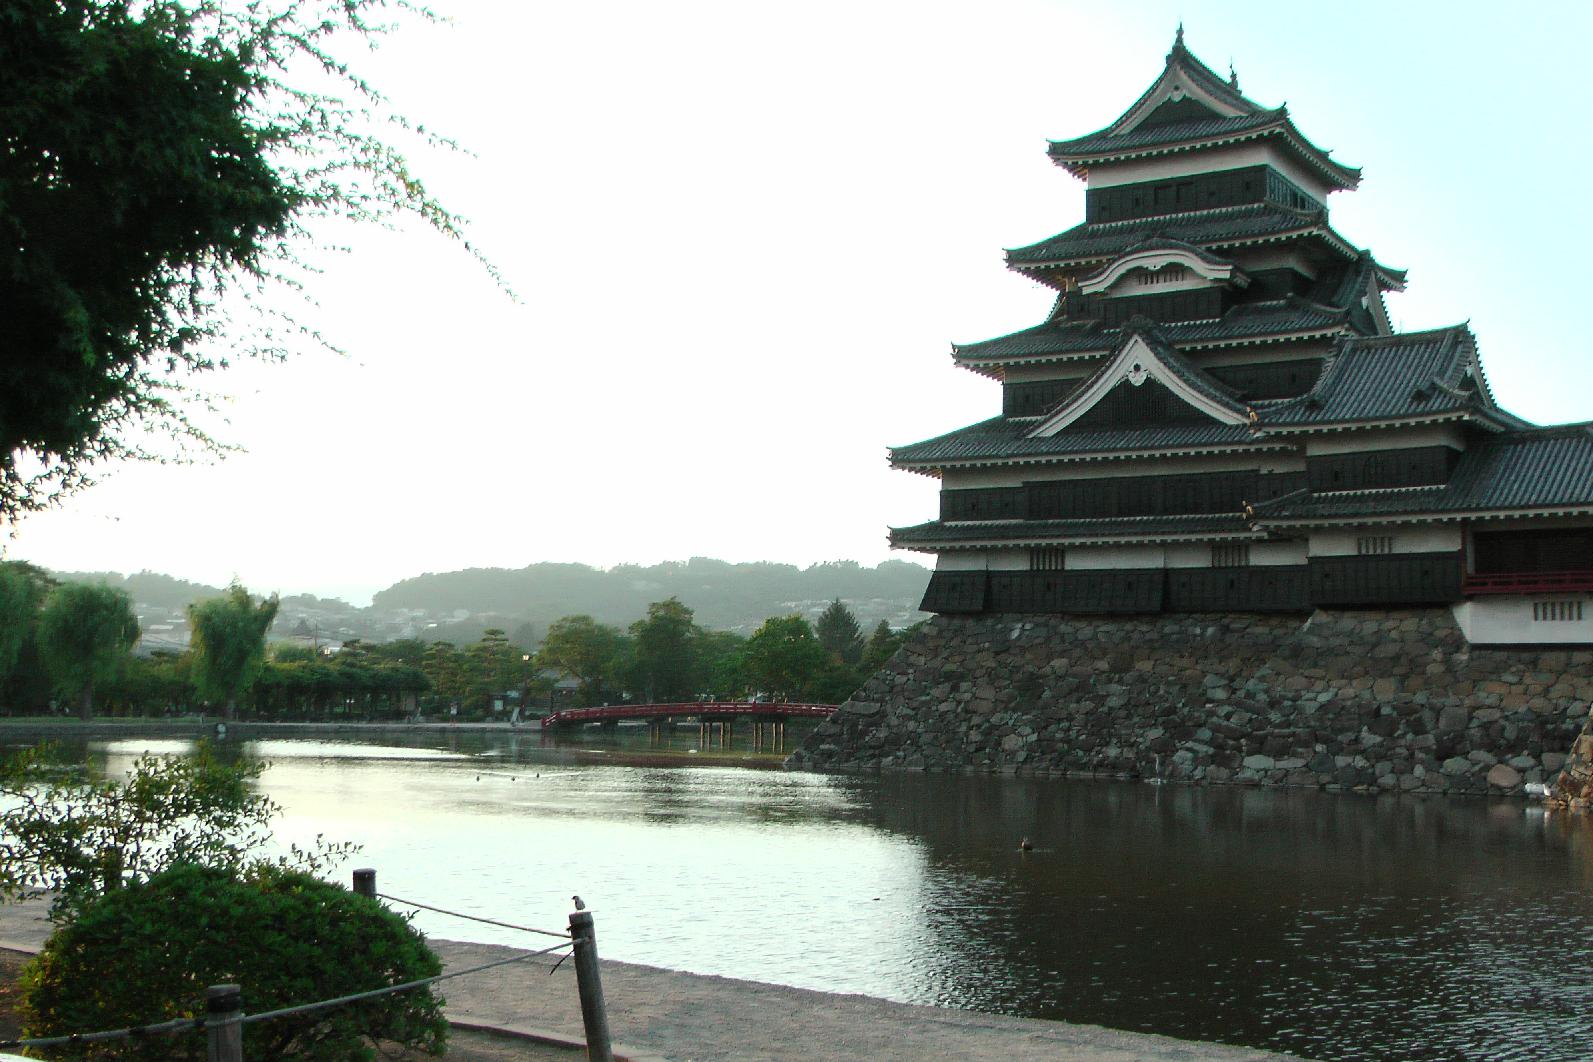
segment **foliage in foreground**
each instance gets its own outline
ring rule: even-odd
[[[0,764],[0,899],[13,900],[46,891],[56,894],[52,917],[63,921],[96,898],[142,882],[177,864],[200,864],[239,873],[261,858],[256,854],[270,836],[269,824],[279,808],[252,788],[265,766],[261,761],[224,762],[208,744],[201,743],[191,757],[140,756],[126,780],[97,777],[82,766],[57,763],[47,749],[29,749]],[[317,869],[352,852],[352,847],[323,845],[310,853],[295,849],[288,862],[303,869]]]
[[[459,222],[430,196],[380,130],[409,127],[421,143],[441,143],[390,112],[381,96],[336,54],[337,48],[374,42],[397,11],[425,12],[398,0],[7,0],[0,19],[0,124],[7,149],[0,156],[0,316],[7,324],[8,357],[0,360],[0,522],[45,506],[87,481],[89,466],[117,457],[149,457],[138,429],[165,430],[188,453],[217,447],[183,409],[195,375],[226,366],[228,356],[282,357],[306,336],[296,322],[268,316],[216,353],[229,313],[268,301],[225,299],[280,284],[300,288],[306,275],[294,258],[309,223],[328,216],[367,222],[412,216],[450,237],[460,236]]]
[[[207,985],[240,983],[246,1012],[259,1013],[437,975],[441,963],[407,921],[375,902],[301,872],[261,866],[241,875],[226,869],[179,865],[95,901],[53,935],[24,976],[24,1023],[29,1037],[114,1028],[201,1013]],[[245,1035],[249,1058],[335,1060],[374,1058],[370,1039],[398,1042],[440,1055],[448,1032],[439,999],[429,987],[383,996],[357,1004],[250,1024]],[[201,1034],[181,1033],[141,1042],[131,1039],[64,1058],[204,1059],[206,1046]]]

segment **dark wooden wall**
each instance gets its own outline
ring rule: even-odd
[[[951,571],[933,571],[920,607],[921,611],[939,613],[978,613],[987,611],[988,595],[988,573],[984,571],[959,572]]]
[[[1585,528],[1521,530],[1475,533],[1473,537],[1473,569],[1479,574],[1523,573],[1565,571],[1593,571],[1593,529]]]
[[[1298,490],[1305,485],[1304,473],[1262,473],[1251,469],[1233,472],[1035,481],[1011,487],[944,489],[940,495],[940,518],[945,521],[1019,519],[1093,519],[1122,517],[1240,513],[1244,502],[1264,501]]]
[[[1306,358],[1299,360],[1210,367],[1205,370],[1211,376],[1239,392],[1244,400],[1288,398],[1303,394],[1314,385],[1321,372],[1322,358]]]
[[[1459,551],[1447,552],[1353,556],[1315,557],[1309,559],[1310,597],[1313,604],[1329,606],[1375,606],[1457,602],[1461,598],[1462,556]]]
[[[1441,445],[1308,457],[1307,473],[1310,489],[1315,492],[1402,487],[1441,484],[1447,482],[1460,453],[1449,447]]]
[[[1093,316],[1110,326],[1119,325],[1133,317],[1140,316],[1159,322],[1173,322],[1219,318],[1227,307],[1229,299],[1224,289],[1219,287],[1205,287],[1178,291],[1156,292],[1119,296],[1098,296]]]
[[[1003,415],[1010,417],[1038,416],[1048,411],[1075,389],[1081,381],[1076,379],[1005,383],[1003,389]]]
[[[1051,571],[934,572],[921,609],[934,612],[963,613],[983,611],[1025,613],[1131,614],[1170,611],[1308,611],[1307,577],[1304,565],[1223,569],[1147,569]]]
[[[1026,511],[1025,496],[1023,487],[996,487],[941,490],[940,498],[940,518],[944,521],[974,520],[1024,519]]]
[[[1318,209],[1317,204],[1293,183],[1268,166],[1257,166],[1088,190],[1086,198],[1086,223],[1122,221],[1188,211],[1245,204],[1268,200],[1300,210]]]
[[[1101,399],[1070,426],[1073,431],[1101,430],[1209,423],[1209,415],[1195,408],[1161,384],[1149,379],[1136,386],[1125,378],[1110,389]]]
[[[1306,565],[1226,568],[1167,569],[1166,612],[1241,611],[1306,611],[1311,607]]]
[[[1258,473],[1249,471],[1026,483],[1028,519],[1078,519],[1189,514],[1240,513],[1242,501],[1252,498]]]
[[[929,612],[1118,613],[1237,611],[1307,611],[1314,606],[1371,607],[1448,603],[1459,600],[1462,565],[1460,552],[1310,558],[1307,565],[1195,569],[1153,569],[1060,571],[934,572],[921,608]]]

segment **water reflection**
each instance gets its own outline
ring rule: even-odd
[[[340,741],[259,743],[272,762],[262,784],[287,811],[281,841],[303,843],[317,834],[361,841],[383,891],[534,926],[560,927],[575,891],[595,908],[606,956],[694,971],[1252,1045],[1332,1059],[1581,1059],[1593,1030],[1593,833],[1584,819],[1548,818],[1519,804],[973,777],[827,776],[711,765],[682,770],[643,755],[630,766],[624,742],[545,747],[533,736],[442,734],[373,747]],[[434,935],[524,944],[513,933],[422,912],[416,920]],[[173,750],[172,742],[97,743],[87,753],[117,771],[142,749]]]

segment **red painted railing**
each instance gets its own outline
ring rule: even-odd
[[[1560,592],[1593,591],[1593,571],[1557,571],[1553,572],[1527,572],[1474,574],[1466,575],[1462,582],[1462,592],[1469,595],[1547,593]]]
[[[743,701],[727,702],[688,702],[664,704],[618,705],[587,708],[567,709],[549,714],[541,722],[543,729],[564,725],[638,718],[754,716],[783,717],[828,717],[839,706],[823,704]]]

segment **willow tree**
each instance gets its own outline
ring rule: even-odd
[[[279,602],[276,595],[256,604],[242,586],[234,582],[222,596],[190,604],[188,611],[193,656],[192,681],[201,698],[223,705],[227,720],[235,719],[237,703],[259,676],[264,666],[266,634],[278,611]]]
[[[81,719],[92,719],[94,687],[114,677],[123,658],[137,642],[141,632],[129,596],[120,589],[99,584],[69,583],[56,587],[45,600],[39,621],[38,640],[43,661],[60,689],[77,698]]]
[[[450,237],[460,237],[459,220],[442,208],[411,173],[401,151],[375,130],[409,129],[423,144],[444,143],[390,113],[383,100],[337,53],[386,33],[390,12],[416,9],[399,0],[6,0],[0,19],[0,315],[6,326],[6,356],[0,359],[0,524],[86,483],[93,466],[110,458],[190,456],[222,448],[189,415],[206,402],[194,379],[240,356],[280,359],[305,339],[320,340],[314,329],[269,310],[271,299],[251,298],[280,284],[299,289],[308,275],[299,258],[313,222],[328,217],[377,222],[412,215]],[[179,449],[154,452],[141,441],[159,436]]]
[[[4,689],[24,650],[33,640],[41,606],[49,590],[56,583],[43,570],[25,562],[0,562],[0,691]]]

